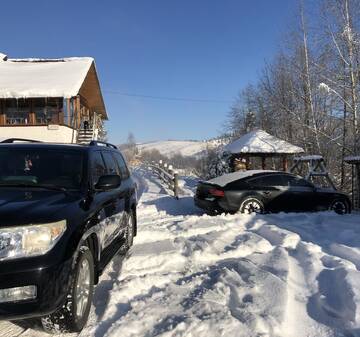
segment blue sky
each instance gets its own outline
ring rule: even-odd
[[[95,58],[106,105],[110,118],[107,127],[110,141],[117,143],[125,141],[129,132],[133,132],[138,141],[174,139],[203,139],[217,136],[221,130],[232,100],[247,83],[255,81],[266,60],[270,60],[277,51],[285,32],[291,24],[297,7],[297,0],[142,0],[72,1],[25,0],[21,1],[7,1],[2,3],[2,17],[0,21],[0,52],[4,52],[11,57],[46,57],[91,56]],[[182,98],[206,101],[200,102],[149,98],[119,95],[115,93],[120,93],[170,98]]]

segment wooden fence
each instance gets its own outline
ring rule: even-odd
[[[169,188],[174,194],[174,198],[179,199],[180,188],[179,187],[178,174],[176,170],[170,165],[160,160],[159,162],[155,162],[147,163],[146,165],[152,169],[153,171],[162,182],[165,183],[167,188]]]

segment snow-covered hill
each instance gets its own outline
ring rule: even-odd
[[[221,140],[214,139],[216,140],[204,141],[182,141],[176,140],[158,141],[143,143],[138,144],[138,149],[141,151],[153,150],[154,149],[159,151],[163,155],[170,157],[176,154],[180,154],[184,156],[200,156],[205,153],[207,147],[212,148],[216,147],[221,145]]]
[[[195,183],[191,178],[183,178],[185,194],[178,201],[171,197],[157,179],[144,169],[134,171],[139,185],[138,232],[134,245],[126,258],[116,257],[106,270],[96,289],[93,309],[88,325],[78,337],[156,337],[217,337],[221,336],[248,337],[360,337],[360,215],[356,214],[341,216],[328,212],[320,213],[257,215],[222,215],[210,217],[194,207],[192,193]],[[43,337],[47,335],[19,323],[0,322],[0,328],[4,337]]]

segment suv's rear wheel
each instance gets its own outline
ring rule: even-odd
[[[78,332],[82,330],[86,323],[89,315],[92,301],[94,286],[94,263],[92,254],[89,248],[83,245],[80,249],[75,268],[66,302],[61,309],[52,314],[42,318],[41,320],[44,328],[47,332],[55,333],[62,332]]]

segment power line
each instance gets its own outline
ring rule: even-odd
[[[129,93],[121,92],[113,90],[103,90],[103,92],[109,94],[113,94],[123,96],[134,97],[152,99],[160,100],[175,101],[193,102],[212,103],[230,103],[233,102],[229,100],[213,99],[202,99],[186,98],[174,97],[158,96],[148,95]]]

